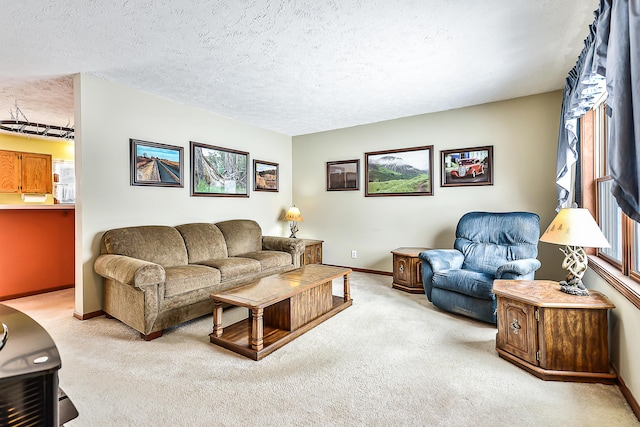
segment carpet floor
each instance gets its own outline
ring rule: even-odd
[[[495,349],[496,327],[447,313],[432,306],[423,295],[411,295],[391,288],[391,277],[354,272],[351,279],[353,305],[258,362],[209,343],[212,326],[211,315],[168,329],[161,338],[148,342],[141,340],[137,332],[118,321],[103,316],[84,321],[73,318],[73,289],[3,302],[28,314],[47,329],[61,353],[60,385],[76,405],[80,415],[66,426],[235,426],[244,425],[293,426],[640,426],[617,386],[543,381],[499,358]],[[245,315],[246,310],[232,308],[224,312],[225,324]],[[334,281],[334,294],[342,295],[342,279]]]

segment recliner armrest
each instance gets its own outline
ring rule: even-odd
[[[96,273],[106,278],[112,279],[125,284],[139,288],[164,282],[166,277],[165,270],[161,265],[138,259],[121,255],[107,254],[101,254],[96,260],[94,264],[94,269]]]
[[[520,277],[518,276],[526,276],[536,271],[541,265],[540,261],[533,258],[523,259],[512,261],[499,267],[496,272],[495,277],[497,279],[515,279]]]
[[[433,272],[452,269],[461,269],[464,261],[464,255],[459,251],[455,249],[435,249],[424,251],[419,254],[419,258],[423,261],[429,263]]]

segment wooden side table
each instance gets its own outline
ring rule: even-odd
[[[430,248],[412,247],[400,247],[390,252],[393,254],[393,282],[392,287],[410,293],[424,293],[424,289],[422,281],[422,276],[421,261],[418,257],[419,253]]]
[[[301,266],[305,265],[314,264],[322,264],[322,246],[323,242],[322,240],[306,239],[299,239],[305,243],[305,252],[301,261]]]
[[[588,382],[614,383],[616,378],[610,367],[608,341],[608,310],[615,307],[604,295],[592,289],[589,296],[576,296],[561,292],[558,282],[538,280],[495,280],[492,290],[497,297],[497,327],[496,348],[499,356],[544,380]]]

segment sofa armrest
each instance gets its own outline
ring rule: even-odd
[[[146,261],[121,255],[107,254],[101,254],[96,260],[94,264],[94,269],[96,273],[106,278],[115,280],[122,283],[139,288],[164,282],[166,277],[164,268],[161,265]]]
[[[532,259],[523,259],[512,261],[501,266],[497,269],[495,277],[497,279],[533,279],[533,274],[541,265],[539,260],[531,258]]]
[[[292,262],[296,268],[300,268],[300,262],[305,250],[305,244],[301,239],[272,236],[262,236],[262,250],[270,250],[290,253],[292,257]]]

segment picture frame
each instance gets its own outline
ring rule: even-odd
[[[260,160],[253,159],[254,177],[254,191],[275,192],[279,192],[279,164]]]
[[[183,157],[183,147],[170,145],[130,138],[130,185],[138,186],[176,187],[183,188],[183,178],[184,174]]]
[[[441,150],[441,187],[479,186],[488,185],[493,185],[493,146],[481,146],[459,149]]]
[[[190,141],[191,161],[191,196],[249,197],[248,175],[249,153],[242,151]]]
[[[327,162],[327,170],[326,174],[327,178],[326,187],[327,191],[352,191],[359,190],[360,175],[359,177],[360,161],[358,158],[353,160],[347,160]]]
[[[433,145],[365,153],[365,197],[390,196],[433,196]]]

